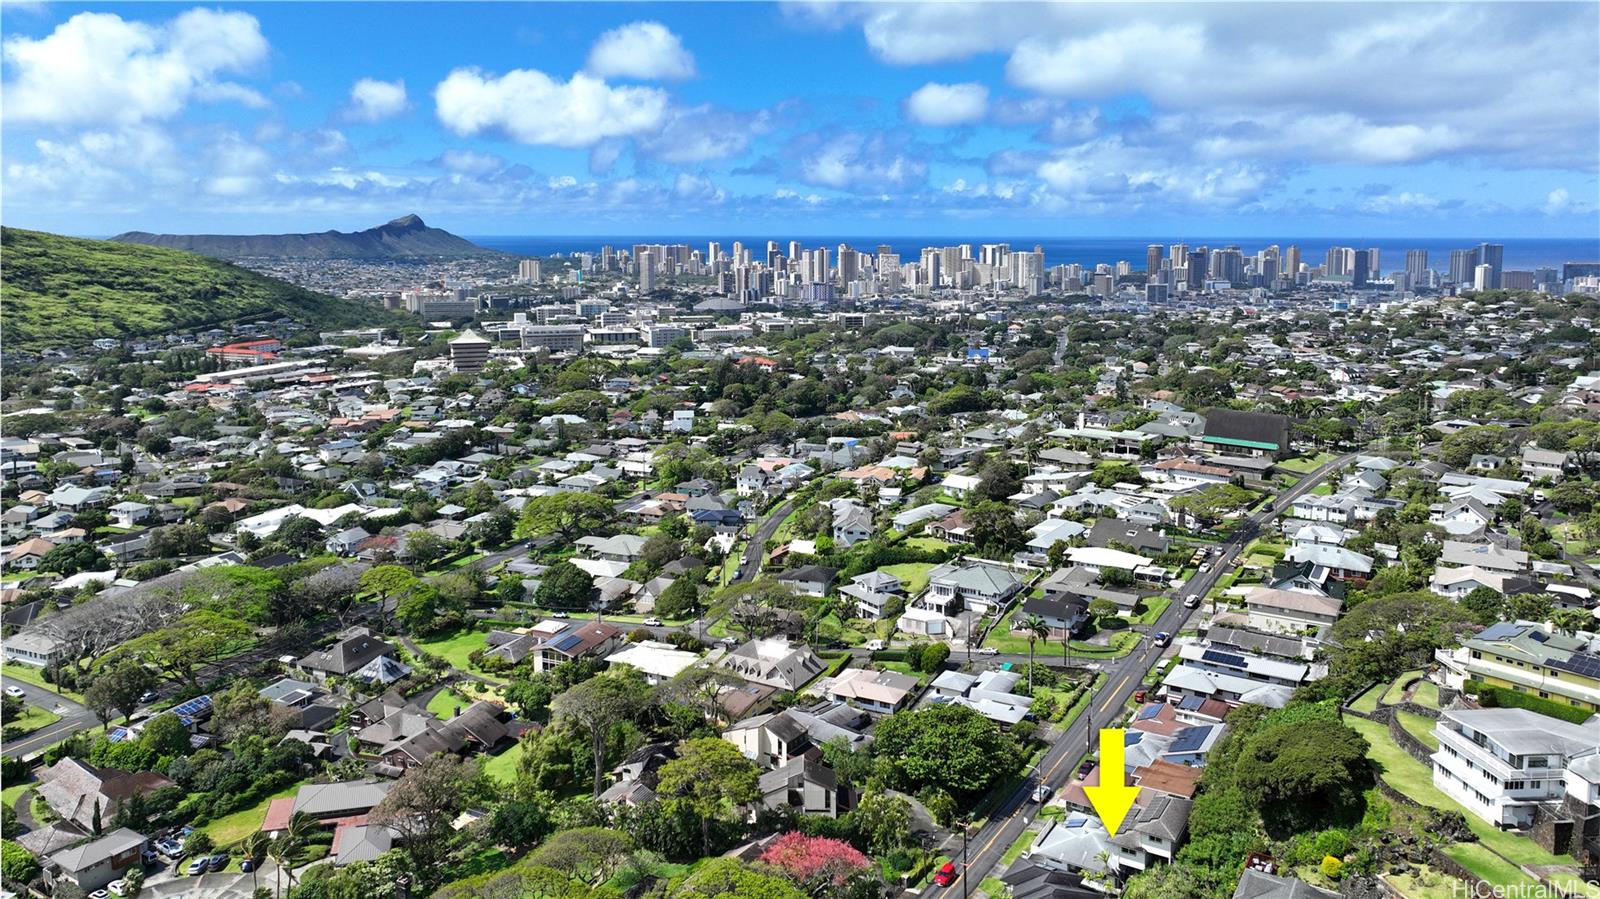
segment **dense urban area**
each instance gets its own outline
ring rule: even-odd
[[[732,899],[976,899],[1261,899],[1594,896],[1600,885],[1600,261],[1516,271],[1495,242],[1395,258],[1365,247],[1150,245],[1145,258],[1064,265],[1035,247],[956,243],[902,258],[889,247],[793,242],[586,246],[539,258],[461,249],[413,215],[362,234],[431,241],[448,254],[375,258],[254,255],[142,234],[112,243],[6,230],[0,585],[4,627],[4,895],[218,899]],[[1126,818],[1103,814],[1100,790],[1137,788]]]

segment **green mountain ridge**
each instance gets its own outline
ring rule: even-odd
[[[268,257],[315,259],[360,259],[367,260],[447,257],[500,256],[499,252],[483,248],[444,230],[430,227],[418,215],[410,214],[376,227],[357,232],[326,231],[317,233],[244,235],[184,235],[129,232],[112,237],[113,241],[181,249],[219,258]]]
[[[0,229],[0,336],[8,349],[24,349],[87,343],[98,338],[134,338],[161,335],[271,316],[284,316],[326,329],[380,325],[395,326],[401,321],[396,315],[371,305],[321,294],[200,254],[163,248],[76,238],[6,227]]]

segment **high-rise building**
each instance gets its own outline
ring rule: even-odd
[[[1152,274],[1159,271],[1165,252],[1165,247],[1160,244],[1150,244],[1147,247],[1146,272]]]
[[[1407,250],[1405,270],[1409,286],[1413,289],[1426,285],[1428,268],[1428,251],[1424,249]]]
[[[1367,286],[1370,273],[1370,250],[1354,250],[1353,255],[1353,263],[1350,274],[1352,286],[1359,288]]]
[[[538,283],[541,279],[541,264],[539,260],[533,259],[520,260],[518,267],[518,280],[524,283]]]
[[[448,343],[452,370],[459,373],[476,373],[482,370],[490,356],[491,342],[470,328]]]
[[[1504,246],[1501,244],[1483,243],[1478,246],[1477,251],[1479,264],[1491,266],[1491,277],[1489,289],[1498,289],[1502,286],[1501,281],[1501,274],[1503,267]]]
[[[1482,263],[1475,267],[1473,284],[1474,288],[1480,292],[1493,289],[1493,283],[1496,274],[1493,265]]]
[[[1187,244],[1183,243],[1178,243],[1170,246],[1169,257],[1173,269],[1187,266],[1189,249]]]
[[[1207,272],[1208,260],[1208,255],[1202,248],[1188,253],[1187,264],[1187,285],[1190,289],[1197,290],[1203,287]]]
[[[938,289],[941,285],[941,268],[942,254],[937,248],[923,248],[921,259],[921,278],[918,284],[926,284],[930,290]]]
[[[636,263],[639,289],[641,294],[648,294],[655,291],[657,259],[654,251],[646,250],[639,252],[636,256]]]
[[[1475,271],[1480,262],[1477,249],[1471,250],[1452,250],[1450,254],[1449,269],[1449,280],[1459,288],[1472,286],[1475,282]]]
[[[1349,268],[1346,263],[1346,256],[1347,248],[1335,246],[1328,249],[1325,259],[1324,270],[1324,276],[1331,277],[1349,274]]]
[[[1381,277],[1382,270],[1380,249],[1375,247],[1367,248],[1368,260],[1368,271],[1371,278],[1376,279]]]
[[[1284,250],[1283,263],[1281,267],[1282,273],[1292,281],[1299,272],[1302,263],[1301,252],[1297,245],[1291,245]]]

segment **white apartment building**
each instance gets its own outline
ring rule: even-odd
[[[1441,746],[1432,756],[1434,785],[1479,817],[1498,827],[1528,827],[1539,804],[1560,800],[1566,793],[1569,767],[1578,772],[1594,769],[1593,759],[1600,744],[1600,719],[1592,718],[1583,726],[1518,708],[1444,710],[1433,732]],[[1578,794],[1586,802],[1594,787],[1580,775],[1583,788]]]

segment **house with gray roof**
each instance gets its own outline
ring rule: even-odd
[[[146,836],[123,826],[99,838],[51,854],[45,861],[46,877],[53,885],[70,884],[87,893],[97,891],[126,874],[130,869],[139,864]]]

